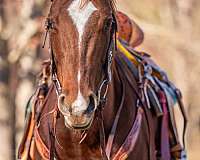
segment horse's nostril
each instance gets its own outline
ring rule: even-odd
[[[60,95],[58,101],[59,99],[59,104],[64,105],[65,103],[65,96],[66,95],[62,94]]]
[[[88,107],[86,111],[86,113],[90,113],[94,111],[96,108],[95,109],[96,105],[95,98],[92,94],[90,97],[89,95],[89,103]]]
[[[58,107],[60,111],[64,114],[66,114],[70,112],[71,110],[70,106],[66,103],[66,96],[63,94],[61,94],[58,99]]]

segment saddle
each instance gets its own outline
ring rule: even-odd
[[[128,43],[128,45],[134,48],[138,46],[143,42],[144,38],[144,34],[141,28],[130,18],[125,14],[119,11],[117,11],[116,14],[116,18],[118,26],[118,31],[119,37]]]

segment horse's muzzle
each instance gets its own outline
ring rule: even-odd
[[[66,127],[76,129],[85,129],[89,128],[93,120],[95,111],[97,107],[97,99],[95,95],[96,94],[91,94],[88,99],[88,102],[84,101],[83,100],[84,99],[79,100],[80,99],[76,100],[79,102],[73,104],[76,104],[74,105],[70,105],[66,103],[66,96],[63,94],[61,94],[58,99],[58,105],[59,111],[63,114],[65,121],[65,123]],[[82,103],[81,100],[83,101]]]

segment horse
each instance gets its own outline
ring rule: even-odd
[[[142,65],[137,64],[136,72],[135,76],[130,68],[130,66],[133,70],[134,65],[130,63],[119,48],[119,42],[117,38],[117,26],[115,2],[112,0],[53,0],[47,20],[47,34],[49,34],[50,54],[51,60],[44,63],[41,85],[35,94],[31,114],[28,115],[28,132],[25,132],[25,136],[19,148],[19,159],[49,159],[68,160],[72,159],[79,160],[93,160],[97,159],[110,160],[121,160],[125,159],[136,160],[155,160],[161,157],[165,160],[170,160],[171,156],[171,152],[169,142],[169,135],[165,136],[169,128],[166,124],[163,130],[161,123],[161,119],[156,116],[155,112],[149,104],[144,91],[144,86],[148,83],[144,82],[140,73],[142,73]],[[178,140],[178,152],[182,149]],[[138,53],[137,57],[142,57],[143,54]],[[27,150],[25,146],[29,146]]]

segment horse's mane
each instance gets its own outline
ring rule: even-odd
[[[115,0],[107,0],[110,4],[112,10],[114,11],[116,8],[116,4]],[[87,6],[87,2],[88,4],[90,0],[81,0],[80,7],[81,8],[83,8],[86,4]]]

